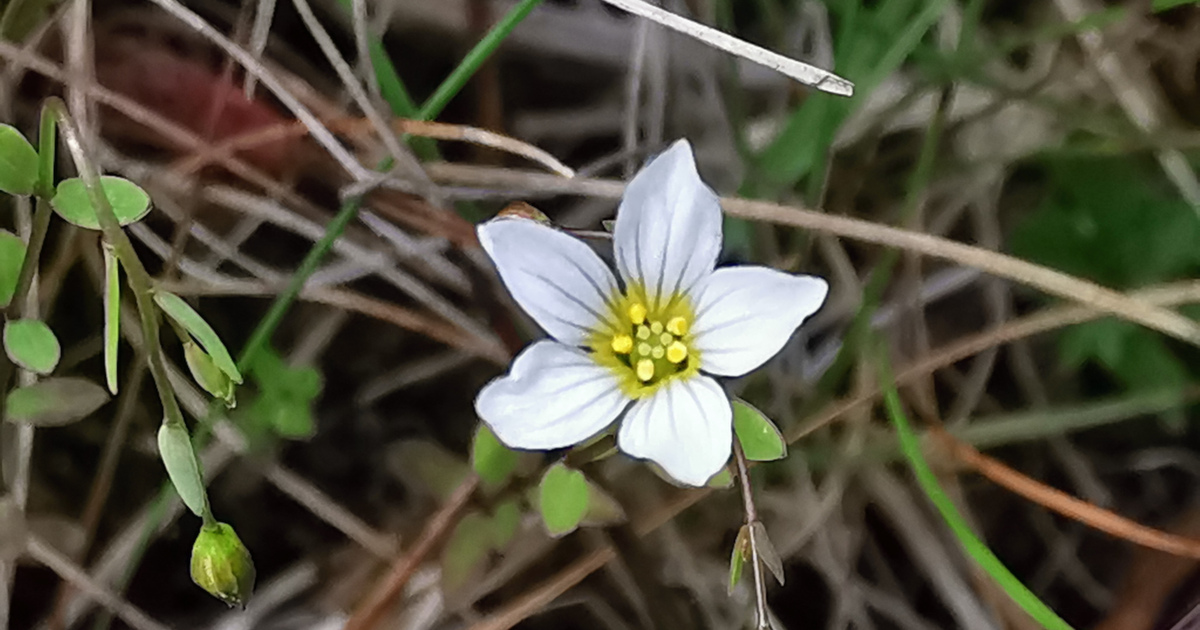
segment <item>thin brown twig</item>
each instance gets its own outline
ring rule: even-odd
[[[524,595],[510,602],[484,619],[469,627],[468,630],[509,630],[551,602],[591,574],[617,557],[616,549],[611,546],[604,546],[579,559],[549,579],[536,586]]]
[[[990,274],[1026,284],[1046,292],[1149,327],[1200,347],[1200,324],[1173,311],[1144,303],[1106,287],[1024,260],[943,238],[872,222],[768,202],[726,197],[720,200],[727,215],[741,218],[808,229],[923,254],[980,269]],[[432,179],[438,183],[618,198],[624,193],[624,183],[616,180],[579,178],[567,179],[528,171],[454,164],[433,164],[426,167]]]
[[[421,534],[411,549],[396,559],[386,577],[377,584],[354,612],[343,630],[370,630],[378,623],[394,602],[424,559],[432,553],[455,525],[479,484],[479,477],[472,473],[454,491],[439,511],[428,521]]]
[[[34,559],[47,567],[79,591],[95,601],[127,623],[136,630],[170,630],[167,626],[160,623],[135,606],[127,602],[101,584],[92,579],[84,570],[51,546],[35,536],[30,536],[27,542],[27,553]]]
[[[940,427],[931,426],[930,431],[955,458],[991,481],[1031,501],[1090,527],[1113,536],[1149,548],[1189,558],[1200,559],[1200,540],[1191,539],[1148,527],[1055,489],[1025,475],[981,453],[973,447],[952,436]]]

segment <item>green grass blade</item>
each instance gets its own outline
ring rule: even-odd
[[[500,19],[486,35],[468,53],[460,63],[425,102],[416,116],[423,120],[431,120],[437,117],[448,103],[457,95],[475,73],[507,37],[511,32],[543,0],[523,0]]]
[[[998,585],[1024,610],[1044,627],[1053,630],[1073,630],[1070,626],[1015,577],[973,532],[950,498],[941,487],[923,455],[920,444],[905,415],[887,361],[882,359],[881,379],[885,386],[884,398],[886,410],[897,432],[901,448],[912,469],[922,489],[934,505],[970,557],[995,580]]]

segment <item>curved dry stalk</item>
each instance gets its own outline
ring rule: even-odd
[[[1184,316],[1164,308],[1144,303],[1092,282],[1017,258],[939,237],[862,220],[767,202],[725,197],[720,201],[727,215],[736,217],[808,229],[923,254],[980,269],[988,273],[1034,287],[1043,291],[1146,326],[1200,347],[1200,324]],[[426,167],[432,178],[440,183],[481,186],[617,198],[623,193],[624,183],[614,180],[577,178],[566,180],[540,174],[495,168],[440,164]]]

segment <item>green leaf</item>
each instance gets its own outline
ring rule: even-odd
[[[314,399],[320,394],[322,387],[321,374],[315,369],[307,366],[295,367],[290,366],[269,346],[265,346],[255,356],[249,370],[261,389],[285,393],[292,397],[308,401]]]
[[[118,391],[118,380],[117,367],[119,346],[120,306],[120,292],[119,263],[115,254],[106,244],[103,248],[105,269],[105,292],[103,297],[104,319],[104,357],[106,380],[109,391],[115,396]]]
[[[6,124],[0,124],[0,191],[13,195],[30,195],[35,191],[38,179],[38,155],[34,148],[16,128]]]
[[[1152,5],[1152,12],[1158,12],[1165,11],[1173,8],[1197,3],[1197,0],[1153,0]]]
[[[492,538],[493,548],[499,551],[504,549],[512,540],[519,528],[521,517],[519,502],[513,498],[497,505],[492,516]]]
[[[727,467],[721,469],[718,473],[711,478],[706,485],[707,487],[723,489],[733,487],[733,475]]]
[[[266,390],[255,399],[250,408],[251,415],[261,424],[269,427],[278,435],[287,439],[300,440],[311,438],[316,429],[310,401],[296,398],[286,393],[270,390]]]
[[[227,375],[217,367],[211,357],[195,343],[188,341],[183,344],[186,362],[195,381],[209,394],[222,401],[226,406],[231,408],[235,406],[234,385]]]
[[[217,367],[227,375],[234,383],[242,384],[242,377],[236,365],[225,346],[211,326],[190,305],[177,295],[163,290],[154,290],[154,300],[164,312],[192,335],[211,357]]]
[[[732,404],[735,431],[747,458],[752,461],[773,461],[786,457],[787,451],[786,442],[777,427],[757,409],[741,400],[734,400]]]
[[[750,553],[749,534],[749,526],[743,525],[739,530],[733,547],[729,572],[728,593],[732,594],[736,586],[740,581],[743,571],[745,561],[749,558]]]
[[[585,477],[580,471],[569,468],[560,462],[548,468],[540,483],[538,501],[544,524],[551,535],[558,536],[571,532],[578,526],[587,510],[589,494],[588,483]]]
[[[0,307],[7,307],[12,301],[16,288],[26,252],[26,247],[23,241],[16,235],[8,231],[0,230]]]
[[[3,332],[3,341],[7,355],[16,364],[22,368],[43,375],[51,373],[57,365],[61,355],[60,345],[52,330],[42,321],[31,319],[6,321]]]
[[[160,455],[172,483],[184,504],[197,516],[203,516],[208,504],[204,481],[189,433],[186,427],[178,423],[163,422],[158,433],[158,443]]]
[[[485,483],[492,486],[500,486],[504,484],[517,466],[519,454],[511,450],[501,443],[492,431],[486,424],[481,422],[478,426],[472,445],[471,460],[474,469]]]
[[[72,377],[49,378],[30,386],[18,388],[9,393],[5,403],[6,419],[11,422],[32,424],[36,426],[61,426],[87,417],[105,403],[109,398],[103,387],[82,378]]]
[[[88,229],[97,230],[101,229],[98,217],[89,197],[83,180],[79,178],[71,178],[61,181],[51,202],[52,207],[61,218],[75,225]],[[115,176],[102,176],[101,186],[120,225],[124,226],[137,221],[144,217],[150,210],[150,200],[148,194],[131,181]]]
[[[445,545],[441,556],[442,578],[442,588],[447,591],[452,591],[466,583],[467,579],[471,576],[487,557],[492,548],[494,537],[492,522],[478,511],[471,511],[464,515],[455,528]]]

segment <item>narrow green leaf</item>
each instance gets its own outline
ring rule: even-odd
[[[116,255],[108,245],[103,247],[105,270],[105,292],[103,297],[104,319],[104,359],[106,380],[109,391],[115,396],[118,391],[118,380],[117,367],[119,346],[120,306],[120,290],[119,265]]]
[[[442,588],[447,591],[452,591],[466,583],[467,579],[475,572],[486,558],[491,549],[494,538],[492,523],[488,518],[475,510],[464,515],[455,528],[445,545],[441,556],[442,578]]]
[[[745,561],[748,559],[750,553],[749,538],[749,526],[743,525],[739,530],[733,547],[730,564],[728,588],[728,593],[732,594],[736,586],[740,581],[743,571]]]
[[[211,326],[205,321],[199,313],[180,297],[167,291],[155,290],[154,300],[165,313],[188,331],[200,344],[211,357],[214,362],[234,383],[242,384],[242,376],[225,346]]]
[[[953,502],[940,486],[936,476],[930,468],[922,453],[920,441],[909,424],[894,385],[894,381],[885,358],[882,366],[881,382],[885,387],[884,394],[885,408],[896,430],[902,450],[914,472],[920,486],[966,551],[978,565],[986,571],[1009,596],[1043,627],[1052,630],[1072,630],[1070,626],[1013,575],[984,543],[974,533]]]
[[[747,458],[752,461],[771,461],[785,458],[787,453],[786,442],[778,428],[763,414],[757,409],[741,400],[733,400],[734,428]]]
[[[502,444],[488,426],[481,422],[478,426],[472,445],[471,460],[474,469],[485,483],[492,486],[500,486],[506,482],[516,467],[519,455]]]
[[[184,504],[197,516],[203,516],[208,504],[204,481],[188,430],[181,424],[163,422],[158,433],[158,443],[160,455],[172,483]]]
[[[499,551],[503,550],[512,540],[519,528],[521,517],[519,502],[513,498],[496,505],[492,518],[493,548]]]
[[[6,322],[3,332],[3,341],[7,355],[16,364],[22,368],[43,375],[51,373],[57,365],[61,355],[60,345],[52,330],[43,322],[33,319],[20,319]]]
[[[560,462],[555,464],[548,469],[542,478],[539,491],[539,508],[543,517],[543,521],[551,535],[558,536],[571,532],[579,525],[588,508],[589,498],[588,482],[580,471],[569,468]]]
[[[12,301],[27,248],[23,242],[16,234],[0,229],[0,307],[7,307]]]
[[[87,417],[105,403],[109,398],[103,387],[82,378],[72,377],[49,378],[30,386],[18,388],[9,393],[5,403],[6,419],[11,422],[31,424],[44,427],[61,426]]]
[[[6,124],[0,124],[0,191],[13,195],[30,195],[35,191],[38,177],[38,156],[36,150],[16,128]]]
[[[97,230],[101,229],[98,217],[89,197],[83,180],[79,178],[69,178],[59,183],[55,195],[51,201],[52,207],[61,218],[75,225],[88,229]],[[150,211],[150,200],[148,194],[133,182],[116,176],[102,176],[101,186],[121,226],[138,221]]]

